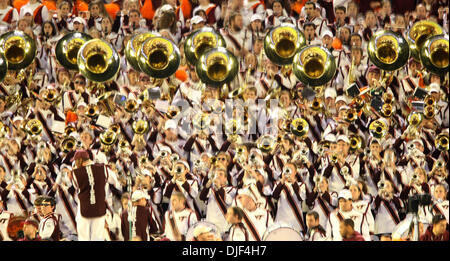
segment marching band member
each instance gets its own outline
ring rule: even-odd
[[[224,234],[229,236],[224,240],[227,241],[248,241],[249,239],[249,235],[247,230],[243,222],[244,213],[242,209],[238,207],[234,206],[235,207],[229,207],[226,213],[226,218],[227,222],[231,225],[229,229],[229,230]]]
[[[170,197],[170,202],[173,209],[166,211],[164,218],[164,226],[165,228],[164,233],[166,237],[172,241],[185,241],[186,234],[189,228],[198,221],[197,217],[194,211],[186,206],[186,198],[182,192],[174,191]]]
[[[295,176],[297,175],[295,165],[291,163],[287,163],[283,169],[282,178],[274,186],[272,197],[278,200],[278,207],[275,222],[282,222],[290,225],[298,231],[305,233],[307,229],[303,219],[302,204],[306,197],[305,184],[296,181]]]
[[[339,191],[338,201],[339,199],[339,208],[334,211],[330,214],[329,219],[327,225],[327,237],[334,241],[341,241],[342,237],[339,231],[340,226],[339,224],[347,218],[353,220],[354,224],[354,229],[363,236],[364,240],[370,241],[369,226],[366,218],[359,212],[354,209],[352,205],[352,196],[350,191],[346,189]]]
[[[200,194],[200,200],[206,201],[206,221],[213,223],[223,232],[225,231],[227,223],[227,209],[231,204],[234,197],[236,193],[236,188],[227,185],[227,173],[226,169],[220,167],[213,169],[213,176],[207,181],[205,186]]]
[[[326,239],[326,231],[320,224],[320,218],[318,213],[314,211],[311,211],[307,213],[306,218],[306,224],[308,229],[305,234],[305,241],[325,241]]]
[[[61,237],[60,233],[60,223],[61,215],[54,213],[56,203],[54,198],[50,197],[45,197],[42,202],[40,208],[40,214],[42,219],[39,224],[39,228],[38,232],[41,239],[44,240],[59,241]]]
[[[330,213],[334,210],[338,203],[337,192],[328,192],[328,181],[325,177],[321,176],[317,176],[315,186],[312,192],[307,193],[306,203],[311,210],[317,213],[319,218],[320,224],[322,228],[326,228],[328,220]]]

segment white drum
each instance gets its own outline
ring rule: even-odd
[[[262,240],[265,241],[304,241],[304,239],[302,235],[291,226],[287,224],[279,223],[275,223],[267,229],[263,236]]]
[[[191,226],[188,230],[186,234],[186,241],[194,241],[194,233],[195,229],[199,226],[208,227],[206,228],[211,228],[211,232],[215,235],[216,238],[220,238],[221,236],[218,227],[214,224],[210,222],[204,221],[198,221],[198,222]]]

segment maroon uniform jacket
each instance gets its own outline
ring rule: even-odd
[[[349,238],[345,239],[342,240],[344,241],[365,241],[361,234],[359,232],[355,231],[354,231],[353,235]]]
[[[155,220],[153,220],[151,211],[153,211],[148,207],[137,206],[136,215],[136,221],[135,225],[136,229],[136,235],[140,237],[143,241],[147,241],[147,232],[153,234],[158,232],[158,228]],[[128,212],[124,211],[121,216],[121,227],[123,236],[125,241],[129,241],[129,229]]]
[[[420,238],[420,241],[449,241],[449,231],[447,230],[440,236],[435,236],[432,232],[433,226],[429,226],[425,232]]]
[[[100,217],[106,215],[106,197],[105,186],[108,178],[108,174],[104,164],[94,164],[84,167],[78,168],[73,171],[75,176],[78,189],[78,196],[80,204],[80,212],[83,217],[89,218]],[[88,176],[87,168],[91,168],[93,177],[93,184],[90,184],[89,174]],[[95,200],[90,196],[93,191],[95,195]],[[93,186],[94,190],[91,190],[91,185]]]

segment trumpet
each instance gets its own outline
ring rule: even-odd
[[[139,163],[142,165],[144,165],[148,163],[149,161],[147,156],[146,155],[142,155],[139,159]]]
[[[435,104],[435,98],[431,95],[427,95],[424,100],[425,106],[434,106]]]
[[[362,137],[358,135],[351,135],[350,138],[350,150],[351,152],[355,152],[359,149],[363,148],[364,146],[364,141]]]
[[[338,162],[338,158],[337,154],[333,154],[331,158],[331,160],[332,164],[336,164]]]
[[[443,151],[448,151],[449,149],[449,134],[447,133],[442,133],[438,135],[437,136],[435,139],[435,146],[438,150]]]
[[[384,103],[386,104],[383,104],[381,113],[384,117],[388,118],[392,116],[393,112],[393,105],[389,103]]]
[[[55,89],[51,89],[47,91],[46,91],[43,97],[47,102],[52,103],[57,100],[58,96],[57,98],[57,91]]]
[[[345,121],[349,122],[350,123],[354,122],[357,118],[357,114],[355,110],[354,109],[350,109],[346,111],[345,117]]]
[[[424,113],[423,114],[425,118],[429,120],[434,118],[435,116],[435,107],[433,106],[426,106],[424,110]]]
[[[74,137],[68,136],[70,137],[67,137],[62,141],[61,146],[64,153],[68,153],[75,149],[76,143],[76,141]]]
[[[139,106],[136,100],[134,99],[127,99],[126,103],[125,104],[125,111],[127,111],[127,112],[132,114],[136,113],[139,107]]]
[[[377,184],[378,189],[381,190],[385,189],[386,185],[385,181],[383,180],[384,179],[380,180]]]
[[[25,130],[28,134],[32,136],[36,136],[40,135],[43,129],[41,121],[40,121],[36,119],[32,119],[28,121],[25,126]]]
[[[382,121],[380,120],[374,120],[369,126],[369,131],[372,135],[374,137],[380,139],[384,137],[387,133],[388,129],[387,125]]]
[[[87,109],[85,113],[86,116],[92,119],[97,117],[98,115],[99,117],[99,110],[98,106],[94,104],[90,104]]]
[[[117,134],[111,130],[106,130],[106,131],[100,134],[100,139],[102,147],[106,153],[107,152],[108,152],[113,144],[117,141]]]
[[[385,92],[382,97],[385,104],[392,104],[394,102],[394,98],[392,93],[390,92]]]

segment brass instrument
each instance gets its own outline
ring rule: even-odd
[[[413,127],[418,128],[418,127],[421,123],[423,119],[423,117],[421,113],[417,112],[414,111],[409,114],[407,120],[410,126]]]
[[[126,149],[124,148],[129,148],[129,144],[127,140],[123,139],[120,140],[118,145],[121,150]]]
[[[449,149],[449,134],[447,133],[442,133],[438,135],[437,136],[435,139],[435,146],[438,150],[443,151],[448,151]]]
[[[161,37],[152,37],[146,39],[143,43],[141,48],[139,49],[138,62],[141,71],[145,73],[151,77],[160,79],[168,77],[175,73],[178,68],[180,64],[181,60],[180,52],[177,46],[171,41],[165,38]]]
[[[267,57],[274,63],[280,65],[287,65],[292,64],[294,57],[306,44],[306,39],[303,33],[297,29],[293,24],[284,23],[280,25],[271,29],[266,35],[264,41],[264,51]]]
[[[420,60],[423,66],[429,71],[436,74],[440,75],[444,75],[448,73],[449,69],[449,42],[448,35],[444,36],[445,35],[436,35],[427,39],[423,45],[423,47],[420,51]]]
[[[336,72],[336,65],[334,57],[329,50],[321,46],[314,45],[312,46],[308,46],[302,49],[294,56],[293,63],[293,71],[297,78],[303,83],[307,86],[320,86],[325,84],[331,80],[334,76]]]
[[[133,69],[139,72],[141,70],[138,62],[140,49],[145,41],[149,38],[157,36],[156,34],[148,32],[143,32],[145,33],[141,33],[133,35],[127,43],[126,47],[125,48],[125,53],[126,59]]]
[[[352,152],[356,152],[356,151],[365,147],[364,140],[360,135],[356,135],[354,134],[349,137],[350,143],[350,151]]]
[[[147,156],[145,155],[144,155],[140,157],[139,160],[140,164],[143,165],[147,164],[149,161]]]
[[[369,126],[369,131],[372,136],[379,139],[383,138],[387,133],[388,129],[387,125],[383,122],[385,121],[378,120],[374,120]]]
[[[102,147],[105,152],[108,152],[112,146],[117,140],[117,134],[111,130],[106,130],[106,131],[100,134],[100,139]]]
[[[92,119],[98,116],[99,116],[99,110],[98,106],[94,104],[90,104],[87,109],[85,113],[86,116]]]
[[[136,113],[139,107],[139,105],[135,99],[127,99],[127,100],[124,107],[125,107],[125,111],[132,114]]]
[[[237,75],[239,66],[236,57],[229,51],[222,47],[217,48],[209,49],[200,56],[196,65],[196,71],[201,81],[206,84],[212,86],[219,87],[223,85],[232,81]]]
[[[393,110],[393,105],[389,103],[384,103],[386,104],[383,104],[381,113],[383,117],[388,118],[390,118],[392,116],[394,109]]]
[[[76,32],[72,32],[74,33],[69,33],[62,37],[57,43],[55,49],[55,54],[56,58],[60,65],[69,70],[78,70],[77,57],[78,59],[78,53],[82,45],[93,38],[89,35],[84,33]]]
[[[30,119],[32,120],[28,120],[25,126],[25,130],[28,134],[32,136],[36,136],[42,133],[43,127],[41,121],[40,121],[36,119]]]
[[[426,106],[424,109],[424,110],[423,114],[425,118],[429,120],[434,118],[435,116],[436,110],[435,112],[435,107],[433,106]]]
[[[76,128],[70,125],[69,125],[65,127],[65,131],[64,131],[66,136],[69,136],[72,132],[76,132]]]
[[[58,96],[57,98],[57,91],[55,89],[51,89],[46,91],[43,97],[47,102],[52,103],[57,100]]]
[[[222,47],[226,47],[226,43],[222,35],[217,32],[211,27],[204,27],[191,33],[187,38],[184,45],[184,52],[188,63],[192,65],[196,65],[198,60],[203,53],[210,49],[215,48]]]
[[[313,100],[311,104],[311,109],[314,111],[322,111],[324,107],[323,108],[323,103],[322,99],[321,99],[316,96]]]
[[[357,113],[354,109],[350,109],[345,112],[345,121],[351,123],[355,121],[358,117]]]
[[[273,136],[269,135],[263,135],[259,137],[256,142],[257,146],[257,148],[261,150],[264,153],[268,153],[268,154],[272,153],[276,146],[276,140]]]
[[[133,132],[138,135],[143,135],[149,131],[149,123],[145,120],[141,120],[134,121],[132,125]]]
[[[385,104],[392,104],[394,102],[394,98],[392,93],[390,92],[384,92],[382,98]]]
[[[120,66],[120,60],[119,56],[117,52],[112,45],[104,40],[100,39],[93,39],[84,43],[80,48],[77,61],[80,72],[88,79],[94,82],[100,83],[111,80],[116,75],[119,70]]]
[[[113,124],[108,128],[110,129],[114,132],[118,134],[120,133],[121,129],[120,130],[120,125],[117,123]]]
[[[426,106],[434,106],[435,104],[435,98],[431,95],[427,95],[424,100],[425,107]]]
[[[443,30],[440,25],[434,22],[427,20],[422,20],[414,23],[407,33],[407,38],[409,45],[411,55],[416,61],[420,61],[420,53],[424,46],[425,41],[433,36],[443,34]]]
[[[29,66],[33,62],[36,55],[36,45],[34,40],[29,36],[23,32],[18,30],[7,32],[0,36],[0,51],[4,56],[7,62],[8,70],[15,70],[15,71],[23,69]]]
[[[170,105],[167,110],[166,114],[168,119],[172,119],[176,117],[177,117],[177,116],[180,112],[180,111],[179,107],[174,105]]]
[[[69,136],[65,138],[64,139],[61,144],[62,149],[64,153],[68,153],[74,150],[76,145],[76,141],[74,137],[70,136]]]
[[[368,45],[368,55],[371,62],[376,66],[381,69],[385,71],[393,71],[397,70],[405,65],[409,58],[410,49],[407,43],[403,36],[392,31],[388,30],[384,30],[376,33],[372,36]]]
[[[331,162],[332,164],[336,164],[338,162],[338,158],[337,154],[333,154],[331,158]]]
[[[306,137],[309,131],[309,125],[305,119],[301,118],[297,118],[293,120],[290,125],[290,129],[291,133],[300,138]]]

